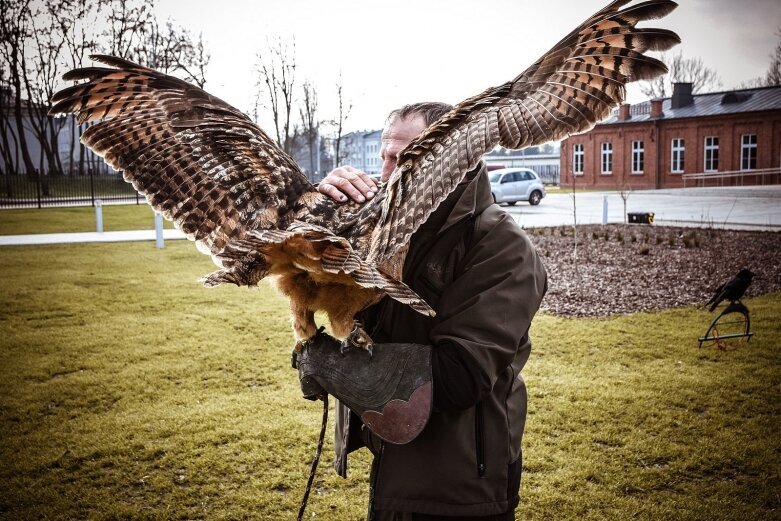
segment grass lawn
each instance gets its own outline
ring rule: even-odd
[[[0,210],[0,235],[13,235],[47,233],[86,232],[96,232],[96,222],[95,207],[63,207],[61,208],[25,209],[16,209]],[[154,213],[150,206],[144,203],[139,205],[106,205],[102,206],[104,231],[117,231],[147,229],[154,229]],[[164,220],[164,228],[174,228],[170,221]]]
[[[321,406],[301,399],[296,376],[288,363],[292,340],[284,301],[265,285],[256,291],[234,288],[203,289],[195,279],[215,268],[187,242],[170,242],[160,251],[151,242],[0,248],[0,267],[5,278],[0,300],[0,519],[293,519],[304,488],[319,429]],[[534,348],[525,372],[531,400],[524,445],[524,476],[518,520],[594,519],[709,520],[781,519],[781,361],[781,293],[749,300],[756,337],[733,352],[695,348],[712,315],[701,309],[685,308],[604,319],[567,319],[543,315],[533,325]],[[332,428],[308,509],[318,520],[362,520],[367,503],[368,455],[362,450],[352,460],[350,479],[342,481],[330,469]]]

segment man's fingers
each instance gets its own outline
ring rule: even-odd
[[[374,179],[364,172],[358,170],[358,176],[364,183],[368,187],[368,191],[363,194],[368,196],[368,192],[372,192],[372,196],[376,193],[377,189],[377,185]]]
[[[343,193],[336,187],[327,181],[323,180],[318,186],[318,191],[328,196],[337,201],[342,202],[347,202],[347,196]]]
[[[375,182],[365,173],[350,166],[346,166],[334,171],[333,174],[337,174],[343,179],[347,180],[354,188],[358,190],[365,199],[363,200],[362,200],[351,197],[358,202],[362,202],[366,199],[370,199],[375,195],[377,190]],[[338,185],[341,189],[341,185]]]
[[[349,198],[359,203],[362,203],[376,195],[377,189],[376,184],[366,173],[349,166],[344,166],[336,169],[329,173],[319,185],[319,191],[329,196],[338,201],[344,201]]]
[[[359,184],[365,186],[354,173],[353,176],[351,180],[345,177],[334,177],[329,183],[353,200],[359,203],[365,202],[366,198],[364,194],[355,184]]]

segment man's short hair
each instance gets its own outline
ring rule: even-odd
[[[405,105],[398,109],[391,111],[388,117],[389,122],[396,118],[401,119],[405,119],[412,115],[421,115],[427,127],[438,120],[454,107],[449,104],[438,102],[422,102]]]

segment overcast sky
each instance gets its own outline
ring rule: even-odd
[[[607,0],[397,0],[382,3],[369,0],[317,1],[293,0],[224,1],[206,0],[158,0],[158,13],[162,19],[170,18],[196,34],[202,31],[211,57],[205,89],[243,110],[249,112],[257,76],[254,72],[257,52],[265,47],[267,36],[295,37],[298,83],[310,78],[318,90],[322,119],[335,116],[335,84],[341,71],[346,97],[354,104],[347,130],[380,128],[388,111],[410,101],[437,100],[455,103],[514,77],[591,14],[605,5]],[[686,57],[700,57],[721,75],[725,90],[766,71],[781,25],[781,0],[680,0],[678,9],[663,20],[644,23],[674,30],[683,38],[680,48]],[[643,99],[636,88],[630,90],[630,101],[637,102]]]

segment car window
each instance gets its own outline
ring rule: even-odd
[[[495,173],[490,175],[489,179],[491,183],[495,183],[499,182],[500,178],[502,174],[500,173]]]
[[[513,175],[512,173],[508,173],[503,176],[501,180],[501,183],[507,183],[512,181],[513,179]]]
[[[530,172],[522,172],[522,180],[526,181],[533,180],[533,177]]]

